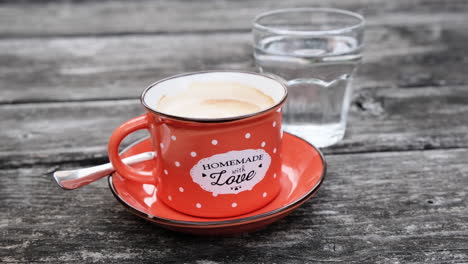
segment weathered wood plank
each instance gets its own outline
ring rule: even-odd
[[[133,98],[137,98],[142,90],[148,85],[159,79],[182,72],[218,69],[254,70],[252,56],[251,37],[249,33],[222,33],[218,34],[188,34],[180,36],[137,36],[90,38],[69,38],[0,40],[0,103],[31,102]],[[468,37],[465,33],[467,27],[456,25],[442,26],[438,24],[428,24],[414,27],[388,27],[370,28],[367,35],[364,62],[357,76],[355,83],[356,88],[381,86],[426,86],[467,84],[468,76],[459,69],[468,67],[468,61],[464,58],[468,48],[464,43],[468,42]]]
[[[39,4],[29,1],[0,3],[0,199],[0,262],[132,263],[151,262],[250,263],[254,262],[289,263],[319,262],[422,263],[468,262],[468,165],[468,91],[466,69],[468,2],[462,0],[446,1],[421,0],[409,1],[359,0],[269,1],[177,1],[147,1],[43,1]],[[229,238],[201,238],[177,234],[150,225],[127,213],[113,198],[103,180],[73,192],[62,192],[47,174],[58,167],[78,167],[106,161],[106,144],[111,131],[124,120],[143,112],[136,98],[143,88],[157,79],[181,72],[211,69],[252,69],[249,24],[254,15],[269,9],[313,4],[357,10],[369,18],[365,61],[357,79],[347,138],[339,144],[326,150],[329,166],[329,175],[319,194],[292,215],[261,232]]]
[[[104,180],[74,191],[61,191],[46,173],[55,168],[49,166],[6,170],[0,170],[0,262],[5,263],[57,262],[78,263],[88,262],[99,263],[117,262],[122,263],[150,262],[155,263],[189,262],[212,263],[300,263],[310,262],[371,263],[463,263],[468,262],[468,166],[468,149],[338,155],[327,155],[329,166],[328,176],[318,194],[291,215],[266,229],[255,233],[226,238],[194,237],[167,231],[138,219],[124,210],[113,198]]]
[[[398,25],[417,24],[422,25],[436,21],[440,23],[460,23],[467,20],[464,12],[468,10],[468,2],[461,0],[442,1],[424,0],[409,1],[361,0],[344,1],[338,0],[299,0],[277,1],[260,0],[254,1],[177,1],[49,1],[45,3],[33,1],[8,1],[0,6],[0,37],[46,36],[61,35],[84,35],[149,33],[162,32],[166,33],[177,32],[186,32],[218,30],[249,30],[251,21],[257,14],[273,9],[308,6],[337,7],[357,11],[369,18],[369,26],[387,24]]]
[[[348,131],[345,139],[333,147],[325,149],[325,153],[341,153],[446,148],[468,148],[468,86],[454,86],[449,87],[392,88],[376,88],[362,89],[356,92],[348,123]],[[0,105],[0,114],[2,118],[2,127],[9,128],[0,130],[0,163],[4,166],[18,166],[40,162],[53,163],[72,161],[102,162],[106,160],[106,145],[112,131],[121,123],[128,119],[144,112],[138,100],[79,102],[6,105]]]
[[[248,44],[249,34],[223,34],[221,35],[194,35],[159,37],[134,37],[84,38],[37,40],[16,40],[0,41],[0,88],[0,100],[5,102],[26,101],[71,100],[114,98],[137,98],[144,88],[157,80],[177,73],[198,70],[222,68],[239,69],[249,69],[251,49]]]

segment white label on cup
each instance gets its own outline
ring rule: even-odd
[[[190,171],[191,176],[194,182],[200,185],[201,188],[216,195],[221,194],[236,194],[245,191],[250,190],[265,177],[271,162],[271,156],[262,149],[249,149],[240,151],[232,151],[201,159]]]

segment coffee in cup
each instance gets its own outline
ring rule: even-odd
[[[274,101],[271,97],[254,87],[247,85],[234,82],[194,82],[189,84],[186,89],[176,94],[169,96],[162,96],[157,103],[156,110],[161,112],[183,117],[206,118],[221,118],[245,115],[264,110],[274,105]]]

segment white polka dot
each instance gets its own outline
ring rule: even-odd
[[[175,166],[180,167],[180,162],[176,161],[175,164]]]
[[[163,148],[164,148],[164,144],[162,143],[160,143],[160,147]]]
[[[201,208],[203,206],[199,203],[197,203],[196,206],[197,208]]]
[[[215,197],[217,197],[219,195],[216,193],[211,194]]]
[[[155,191],[155,186],[150,184],[143,184],[143,188],[146,193],[150,195],[153,194],[154,189]]]
[[[266,146],[266,142],[264,140],[261,144],[261,147],[265,147]]]
[[[277,149],[275,147],[273,150],[273,153],[276,153],[277,151]]]
[[[237,203],[233,202],[235,203],[232,203],[232,207],[237,207]]]
[[[168,175],[168,172],[165,168],[164,170],[164,174]]]
[[[277,176],[276,172],[273,176],[273,178],[276,178]]]
[[[194,157],[198,156],[197,155],[197,153],[195,152],[191,152],[191,156]]]
[[[172,135],[171,138],[174,142],[176,140],[176,136]]]
[[[213,139],[211,143],[214,145],[217,145],[218,143],[218,142],[215,138],[214,141]]]
[[[183,187],[179,187],[179,192],[184,192],[184,188]]]
[[[267,192],[264,192],[263,195],[264,199],[267,195]]]
[[[251,135],[250,133],[246,133],[245,136],[246,139],[248,139],[252,136]]]
[[[170,194],[168,197],[169,202],[170,201],[172,201],[172,196]]]
[[[274,121],[272,125],[274,127],[276,127],[276,121]]]

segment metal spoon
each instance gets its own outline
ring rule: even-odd
[[[115,170],[110,162],[106,164],[100,165],[92,167],[74,170],[66,171],[57,171],[53,173],[53,176],[59,186],[66,190],[70,190],[78,188],[100,179],[110,174]],[[154,158],[155,154],[154,152],[145,152],[140,154],[132,156],[122,159],[123,162],[129,165],[152,159]]]

